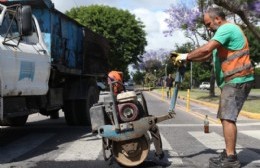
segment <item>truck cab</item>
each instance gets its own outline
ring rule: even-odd
[[[25,105],[27,96],[34,96],[45,95],[48,91],[48,81],[50,74],[50,56],[44,43],[41,36],[41,32],[37,20],[32,14],[30,6],[23,6],[19,5],[7,6],[0,4],[0,12],[1,10],[0,19],[0,95],[1,97],[0,102],[1,106],[0,115],[0,122],[3,124],[19,125],[25,121],[30,113],[29,109]]]
[[[21,126],[25,124],[27,119],[30,114],[38,112],[43,115],[51,116],[51,118],[59,118],[59,109],[64,112],[66,121],[68,125],[91,125],[89,110],[94,103],[98,102],[99,92],[97,84],[97,79],[105,77],[109,69],[108,64],[109,42],[102,36],[93,32],[76,21],[55,9],[51,0],[0,0],[0,102],[0,125],[17,126]]]
[[[41,36],[41,32],[36,18],[32,15],[30,6],[20,6],[9,8],[5,6],[0,4],[0,8],[2,8],[0,24],[0,40],[1,44],[0,65],[1,77],[0,75],[1,83],[1,96],[14,96],[37,95],[43,95],[47,93],[48,89],[48,81],[50,73],[50,55],[48,55],[47,49],[43,41]],[[28,19],[32,20],[29,22],[26,20]],[[30,27],[28,28],[22,29],[25,27]]]

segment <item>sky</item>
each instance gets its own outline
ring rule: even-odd
[[[176,44],[180,45],[184,43],[190,41],[183,35],[182,31],[176,31],[172,36],[166,37],[163,33],[163,31],[167,30],[167,25],[164,21],[168,16],[164,11],[167,9],[169,9],[171,4],[175,4],[178,0],[65,0],[67,1],[61,0],[52,0],[55,6],[55,8],[62,12],[69,10],[73,7],[85,6],[97,4],[100,5],[105,5],[118,8],[118,9],[122,9],[127,10],[134,15],[143,22],[145,26],[145,30],[148,36],[146,37],[148,44],[145,49],[147,50],[145,51],[163,49],[170,50],[174,50]],[[189,1],[194,1],[192,0],[186,0]]]

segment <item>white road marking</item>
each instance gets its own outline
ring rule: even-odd
[[[160,127],[203,127],[203,124],[156,124]],[[210,124],[210,126],[218,127],[222,126],[219,124]]]
[[[160,127],[201,127],[204,125],[202,124],[156,124]],[[236,125],[239,127],[256,126],[260,126],[260,122],[256,122],[258,123],[237,123]],[[210,126],[217,127],[221,127],[221,124],[210,124]],[[258,133],[259,135],[259,132]]]
[[[247,160],[243,158],[248,158],[246,157],[250,156],[252,161],[249,165],[260,165],[260,154],[246,148],[242,150],[245,152],[241,153],[243,152],[240,153],[241,156],[239,157],[241,161],[245,160],[244,162],[248,161]],[[257,139],[260,140],[260,130],[249,130],[245,131],[240,131],[238,132],[246,135]],[[244,153],[246,154],[243,154]]]
[[[168,157],[168,161],[172,163],[171,164],[173,167],[174,165],[177,166],[183,165],[182,159],[179,157],[178,153],[174,151],[169,143],[163,135],[161,133],[162,146],[163,144],[163,150],[168,152],[169,156]],[[149,149],[154,150],[155,150],[154,146],[155,145],[151,144],[151,148]]]
[[[56,159],[55,157],[55,161],[67,161],[86,160],[96,160],[98,157],[102,149],[102,142],[100,138],[96,136],[92,136],[91,134],[85,134],[79,139],[69,144],[70,146],[63,151]],[[63,144],[58,147],[61,149],[63,149],[69,145],[67,144]]]
[[[260,130],[252,130],[248,131],[240,131],[238,132],[246,135],[257,139],[260,140]]]
[[[214,132],[208,133],[210,134],[205,134],[205,133],[201,131],[202,132],[190,132],[188,133],[198,140],[201,143],[208,148],[215,150],[219,151],[218,152],[222,151],[225,146],[224,139],[223,137],[219,135]],[[236,151],[237,151],[240,162],[245,163],[249,162],[248,161],[248,156],[250,156],[250,160],[252,160],[251,162],[246,165],[254,167],[255,165],[259,165],[260,161],[260,154],[257,153],[252,150],[245,148],[238,144],[236,146]],[[259,131],[239,131],[241,132],[258,139],[260,135],[254,135],[258,133],[259,134]]]
[[[43,143],[45,141],[53,136],[55,134],[32,134],[19,139],[11,143],[6,146],[0,148],[0,164],[10,162],[14,159],[32,150]]]
[[[214,150],[222,150],[225,146],[224,138],[216,133],[215,132],[211,132],[206,134],[202,131],[195,131],[191,132],[187,132],[195,138],[206,147]],[[236,148],[242,148],[241,146],[237,144]]]

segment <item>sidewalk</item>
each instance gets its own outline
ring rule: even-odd
[[[216,112],[218,109],[218,105],[216,104],[203,101],[201,101],[194,99],[190,99],[190,102],[194,104],[191,105],[195,106],[199,104],[199,105],[203,105],[203,106],[211,109],[211,110]],[[260,114],[253,113],[241,110],[243,111],[240,112],[240,116],[241,115],[248,118],[252,119],[256,119],[260,120]],[[154,90],[151,91],[151,92],[156,94],[161,97],[161,94]],[[186,103],[186,97],[184,97],[178,96],[178,99],[184,100]],[[169,99],[164,99],[169,101],[171,100]],[[254,94],[253,96],[255,96]]]

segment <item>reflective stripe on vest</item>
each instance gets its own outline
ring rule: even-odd
[[[246,66],[240,67],[239,67],[231,71],[226,72],[224,73],[224,77],[226,77],[234,74],[244,70],[247,69],[251,69],[252,68],[252,64],[250,63],[248,64],[244,65]]]
[[[236,53],[226,58],[223,62],[224,64],[226,61],[230,61],[236,58],[243,56],[249,55],[249,50],[243,50],[241,51]]]
[[[236,51],[227,49],[222,46],[221,46],[217,49],[218,51],[218,55],[221,61],[221,68],[223,72],[224,76],[226,82],[236,77],[240,77],[255,73],[254,72],[254,69],[251,63],[250,57],[249,54],[249,47],[248,42],[245,36],[244,37],[245,43],[244,47],[240,50],[238,50]],[[241,33],[243,33],[242,31],[241,29]]]

